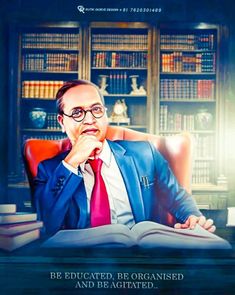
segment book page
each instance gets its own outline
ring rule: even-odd
[[[148,248],[153,247],[176,248],[181,248],[210,249],[230,249],[231,247],[229,243],[216,235],[209,232],[197,224],[194,230],[186,229],[177,229],[156,223],[149,221],[145,222],[142,222],[134,226],[132,230],[136,235],[139,246]]]
[[[92,228],[77,230],[62,230],[57,233],[43,244],[43,247],[50,248],[58,248],[62,247],[64,248],[89,247],[93,246],[100,247],[110,246],[115,247],[130,247],[136,244],[135,238],[133,237],[129,228],[124,225],[120,224],[109,224],[111,225],[99,226],[101,227]]]

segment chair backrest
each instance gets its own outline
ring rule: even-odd
[[[136,131],[127,128],[115,126],[108,126],[106,139],[113,140],[150,141],[161,153],[167,160],[179,183],[189,192],[191,192],[191,170],[192,166],[191,145],[191,136],[187,133],[171,136],[164,137]],[[46,159],[51,158],[56,155],[71,148],[68,138],[60,140],[52,140],[28,139],[25,143],[23,149],[23,156],[29,181],[31,188],[33,179],[37,174],[38,163]],[[170,224],[174,221],[168,216],[166,223]]]

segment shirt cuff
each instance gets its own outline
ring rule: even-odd
[[[72,172],[73,173],[77,175],[78,175],[78,168],[74,168],[74,167],[67,163],[63,160],[62,162],[65,168],[66,168]]]

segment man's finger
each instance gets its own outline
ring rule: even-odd
[[[196,224],[198,221],[198,217],[196,216],[190,216],[188,220],[189,220],[189,227],[190,229],[194,229],[196,225]]]
[[[216,226],[212,225],[214,226],[211,226],[208,230],[209,232],[214,233],[216,229]]]
[[[206,224],[206,220],[205,216],[200,216],[198,222],[198,223],[200,226],[204,226],[205,222]]]
[[[175,229],[181,229],[182,224],[178,223],[177,222],[174,226]]]
[[[206,219],[205,225],[204,223],[203,228],[207,229],[211,228],[213,224],[213,220],[212,219],[208,219],[207,221]]]

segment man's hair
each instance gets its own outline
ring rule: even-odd
[[[87,80],[84,80],[80,79],[78,80],[73,80],[65,82],[62,86],[58,91],[56,95],[56,103],[57,111],[59,114],[63,114],[64,105],[63,98],[64,94],[70,89],[76,86],[85,85],[89,85],[96,88],[97,91],[103,104],[105,104],[103,95],[102,94],[97,86],[93,83]]]

